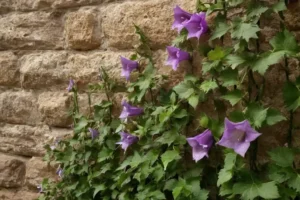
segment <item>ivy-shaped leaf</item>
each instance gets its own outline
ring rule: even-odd
[[[295,111],[300,105],[300,91],[299,89],[294,83],[290,82],[286,82],[283,89],[283,97],[285,104],[289,110],[291,110]]]
[[[250,38],[258,39],[257,32],[261,30],[260,29],[257,24],[252,23],[248,23],[242,22],[242,21],[238,19],[233,22],[234,26],[231,34],[232,38],[239,39],[243,39],[249,42]]]
[[[167,151],[163,154],[161,155],[161,159],[163,163],[164,169],[165,170],[166,170],[169,163],[176,160],[179,160],[181,157],[177,151],[173,150],[169,150]]]
[[[282,32],[277,33],[275,37],[271,39],[270,43],[274,50],[275,51],[282,51],[286,54],[288,55],[292,55],[298,53],[300,49],[300,48],[297,41],[295,37],[292,33],[287,30],[285,30]]]
[[[273,109],[268,109],[267,113],[266,124],[270,126],[274,125],[279,122],[287,119],[277,110]]]
[[[227,87],[235,85],[238,83],[238,71],[236,70],[234,70],[230,68],[229,68],[225,70],[220,73],[220,79],[221,79],[223,83],[221,84],[225,87]]]
[[[222,22],[218,23],[214,31],[212,36],[211,36],[210,40],[214,40],[215,39],[220,38],[224,35],[230,30],[230,26],[226,23],[225,22]]]
[[[226,155],[223,169],[221,169],[218,175],[217,187],[227,182],[232,179],[233,175],[233,168],[234,168],[237,156],[237,154],[233,153],[227,153]]]
[[[271,158],[275,163],[277,165],[281,167],[291,167],[293,166],[294,156],[293,150],[288,148],[283,147],[279,147],[269,152],[269,154]]]
[[[233,106],[241,100],[243,96],[243,93],[239,90],[235,90],[228,92],[226,95],[222,96],[222,98],[229,101],[232,106]]]
[[[257,103],[250,103],[247,107],[245,114],[246,118],[255,126],[253,127],[260,128],[265,120],[266,120],[267,114],[268,109],[264,109],[262,106]]]
[[[211,61],[215,61],[222,60],[225,56],[225,52],[221,47],[217,46],[214,50],[211,50],[208,54],[208,59]]]
[[[200,89],[207,93],[208,92],[211,90],[212,90],[218,87],[217,83],[215,82],[217,81],[211,80],[207,80],[203,82],[202,82],[200,86]]]

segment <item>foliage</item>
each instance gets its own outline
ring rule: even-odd
[[[105,92],[107,99],[94,105],[89,101],[90,112],[87,117],[79,113],[77,89],[75,85],[71,87],[74,102],[71,114],[73,118],[74,132],[72,136],[62,139],[53,146],[47,145],[46,161],[57,164],[63,173],[58,181],[46,179],[42,182],[42,194],[39,200],[85,200],[90,199],[117,200],[182,200],[235,199],[251,200],[256,199],[294,199],[300,195],[300,174],[294,161],[300,150],[292,147],[293,115],[300,105],[300,78],[289,80],[289,60],[299,58],[300,48],[293,34],[287,30],[282,22],[282,29],[270,41],[271,50],[265,51],[260,48],[261,19],[276,15],[282,18],[286,6],[284,0],[272,5],[263,1],[219,0],[214,3],[203,3],[197,0],[197,12],[203,11],[208,15],[215,15],[214,27],[210,27],[212,33],[208,45],[200,43],[194,44],[192,40],[187,39],[188,31],[184,28],[172,44],[177,47],[190,53],[191,57],[189,67],[183,80],[170,89],[165,86],[168,81],[166,76],[159,75],[156,71],[158,67],[154,61],[149,39],[140,27],[135,25],[136,34],[140,37],[140,44],[130,59],[139,63],[137,80],[126,83],[126,88],[113,81],[104,70],[100,68],[101,83],[91,85],[89,93]],[[224,122],[225,117],[236,123],[235,130],[231,134],[238,140],[245,140],[244,145],[248,145],[246,131],[242,133],[243,138],[232,134],[240,134],[238,126],[245,120],[257,131],[262,133],[264,127],[273,126],[287,118],[280,111],[267,106],[264,96],[265,88],[265,75],[276,63],[284,69],[287,80],[283,88],[283,100],[289,113],[289,129],[287,133],[287,147],[278,147],[269,151],[270,162],[261,163],[257,159],[257,140],[252,143],[245,159],[230,149],[221,148],[217,143],[211,147],[199,146],[211,149],[209,153],[211,157],[195,162],[191,160],[197,150],[186,139],[206,129],[210,130],[216,142],[220,140],[224,131],[228,131]],[[130,103],[143,108],[143,114],[122,120],[113,112],[119,106],[113,101],[114,94],[120,90],[128,92],[127,98]],[[119,138],[121,130],[138,137],[138,142],[132,142],[125,152],[120,144],[124,138]],[[195,67],[193,60],[196,53],[203,57],[202,62],[201,75],[194,73]],[[246,10],[242,15],[228,18],[227,13],[237,8]],[[205,105],[214,104],[214,113],[205,113]],[[224,42],[224,36],[231,37],[233,44],[228,47]],[[92,128],[99,135],[91,137]]]

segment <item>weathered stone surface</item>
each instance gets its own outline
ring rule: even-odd
[[[127,57],[132,53],[126,52],[101,52],[84,54],[86,53],[73,53],[48,51],[43,53],[36,53],[23,56],[20,61],[21,84],[23,88],[30,89],[35,89],[40,88],[52,90],[59,90],[57,89],[65,90],[68,84],[68,79],[73,78],[77,83],[80,89],[90,83],[99,82],[98,73],[99,75],[99,68],[102,66],[113,79],[125,82],[124,78],[120,77],[121,70],[120,57],[121,55]]]
[[[68,14],[67,19],[65,23],[65,30],[66,40],[68,44],[69,47],[76,50],[89,50],[98,48],[100,45],[100,25],[97,19],[96,18],[96,9],[94,14],[93,11],[89,10],[87,11],[79,11]]]
[[[195,1],[177,0],[176,1],[170,0],[154,0],[152,1],[130,1],[118,4],[113,4],[103,8],[101,13],[103,16],[103,29],[105,37],[108,41],[108,46],[120,49],[130,49],[137,42],[137,38],[134,32],[133,22],[134,23],[141,27],[150,39],[151,43],[154,48],[165,48],[165,46],[170,44],[173,36],[175,36],[176,31],[172,31],[171,28],[173,21],[173,9],[177,3],[184,8],[190,8],[187,10],[194,10]]]
[[[24,161],[19,159],[20,158],[4,155],[5,154],[0,154],[0,161],[1,159],[0,166],[0,187],[11,188],[19,187],[23,185],[26,169]]]
[[[68,52],[60,52],[46,51],[48,52],[30,54],[23,56],[20,60],[20,64],[21,84],[23,88],[28,88],[32,89],[39,88],[45,88],[65,89],[67,86],[69,77],[69,69],[67,69],[65,65],[68,57]]]
[[[20,80],[19,73],[19,68],[17,64],[17,61],[18,57],[12,52],[1,52],[0,55],[0,85],[11,86],[13,86],[19,84]]]
[[[42,117],[42,121],[48,125],[52,126],[63,127],[67,127],[70,125],[71,121],[69,114],[69,109],[71,104],[71,100],[70,96],[65,93],[59,92],[45,92],[38,96],[38,103],[37,101],[39,112],[41,113]]]
[[[298,1],[296,2],[291,4],[288,8],[288,9],[285,13],[285,24],[288,28],[289,30],[294,31],[299,31],[300,29],[300,22],[299,24],[300,18],[300,14],[299,16],[300,8],[300,2]]]
[[[26,171],[25,182],[26,186],[33,190],[36,190],[36,187],[42,183],[43,178],[57,178],[55,174],[56,169],[55,168],[54,166],[49,165],[40,158],[36,157],[32,157],[26,164]]]
[[[3,152],[23,156],[43,156],[45,152],[44,145],[48,144],[52,145],[53,141],[57,138],[63,138],[71,134],[73,130],[67,129],[63,129],[51,128],[51,130],[48,126],[42,125],[44,126],[36,126],[36,127],[24,125],[0,124],[0,151]]]
[[[0,200],[33,200],[38,198],[39,194],[40,193],[34,192],[30,192],[25,190],[9,189],[4,188],[0,188]]]
[[[40,114],[38,111],[37,104],[37,100],[35,96],[32,92],[18,91],[14,92],[10,91],[8,91],[0,93],[0,121],[16,124],[26,124],[31,125],[38,124],[40,121]]]
[[[41,12],[19,13],[15,13],[6,15],[0,18],[0,50],[13,49],[62,49],[64,44],[63,43],[63,32],[61,12],[57,11],[52,12]]]

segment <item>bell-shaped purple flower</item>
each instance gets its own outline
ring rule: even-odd
[[[92,140],[96,138],[97,136],[98,138],[99,133],[96,129],[88,128],[88,129],[91,134],[91,136]]]
[[[69,84],[67,88],[67,91],[70,92],[71,92],[74,87],[75,83],[73,79],[70,79]]]
[[[63,169],[59,167],[56,172],[56,173],[61,179],[63,176]]]
[[[195,160],[197,162],[203,158],[204,158],[204,156],[208,157],[208,153],[213,143],[213,137],[211,131],[207,129],[202,133],[194,137],[187,138],[187,141],[192,148],[193,160]]]
[[[176,71],[180,62],[185,60],[189,60],[190,58],[190,57],[189,53],[185,52],[178,48],[170,46],[168,46],[167,49],[168,55],[168,59],[166,63],[166,65],[168,65],[172,66],[173,70],[175,70]]]
[[[44,192],[42,186],[43,185],[38,185],[37,188],[39,193],[43,193]]]
[[[174,9],[174,22],[172,26],[172,29],[177,29],[179,33],[185,26],[185,23],[190,20],[190,19],[192,15],[192,14],[187,12],[183,10],[178,6],[177,5]]]
[[[187,35],[188,40],[190,38],[196,37],[199,39],[201,35],[207,32],[208,28],[208,26],[205,17],[206,17],[206,13],[202,12],[194,14],[193,14],[189,21],[185,23],[185,27],[188,31],[188,37]]]
[[[125,77],[127,81],[128,81],[130,77],[130,73],[137,68],[138,68],[138,62],[127,59],[121,56],[121,60],[122,68],[121,76]]]
[[[122,102],[123,109],[119,117],[119,118],[124,119],[128,118],[126,117],[137,116],[143,113],[143,109],[141,108],[136,107],[132,106],[125,101]]]
[[[123,131],[121,132],[120,133],[121,137],[121,141],[116,143],[116,144],[120,144],[122,149],[125,151],[126,151],[129,146],[138,141],[138,137],[130,134]]]
[[[235,152],[243,157],[245,156],[245,154],[250,146],[250,142],[254,141],[255,139],[261,135],[261,134],[254,130],[251,126],[248,120],[245,120],[241,122],[236,123],[229,121],[226,117],[225,122],[225,126],[224,133],[221,139],[217,144],[226,147],[233,149],[234,149]]]
[[[59,137],[58,139],[57,137],[54,141],[53,145],[50,146],[51,151],[52,150],[56,149],[56,148],[58,145],[60,141]]]

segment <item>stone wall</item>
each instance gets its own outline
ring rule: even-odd
[[[169,44],[176,33],[170,29],[172,22],[172,9],[176,4],[190,11],[194,11],[196,0],[0,0],[0,200],[32,200],[38,196],[36,187],[41,181],[43,177],[51,176],[56,169],[42,162],[44,144],[52,141],[56,137],[62,137],[71,133],[68,111],[71,96],[66,92],[69,78],[75,79],[81,90],[80,98],[82,106],[86,106],[87,98],[84,90],[87,83],[97,81],[98,70],[100,66],[104,67],[109,74],[120,81],[125,81],[119,77],[120,71],[119,55],[130,55],[137,40],[134,33],[133,22],[143,28],[152,41],[152,47],[155,52],[156,61],[161,64],[165,59],[165,46]],[[285,112],[281,98],[282,84],[285,80],[284,72],[279,68],[274,67],[268,73],[266,102],[271,106],[278,107]],[[286,123],[281,123],[277,128],[270,130],[265,130],[265,134],[260,141],[268,146],[281,145],[287,128]],[[288,25],[300,39],[300,7],[294,6],[286,13]],[[267,42],[279,26],[274,19],[274,23],[262,24],[264,31],[262,44]],[[173,73],[170,68],[162,65],[158,68],[161,73]],[[100,100],[105,96],[100,94],[93,98],[95,102]],[[300,75],[296,70],[293,76]],[[116,96],[120,99],[122,94]]]

